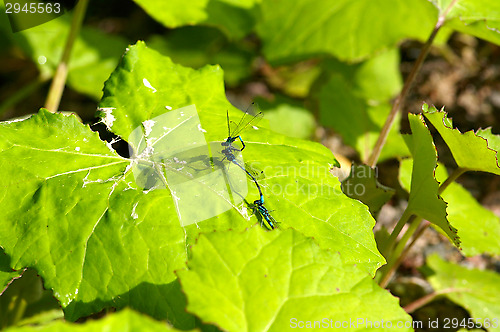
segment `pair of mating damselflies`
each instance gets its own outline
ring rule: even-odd
[[[227,139],[220,144],[225,148],[221,152],[224,154],[226,159],[241,168],[252,180],[255,184],[259,192],[260,198],[254,201],[254,208],[260,216],[262,221],[268,229],[272,230],[277,227],[277,223],[270,213],[264,205],[264,199],[261,188],[256,179],[257,174],[253,174],[237,161],[234,155],[234,151],[241,152],[246,147],[240,133],[250,125],[255,125],[263,116],[262,112],[259,112],[255,115],[251,115],[247,110],[239,121],[231,131],[229,116],[227,111],[228,136]],[[232,144],[237,140],[239,140],[241,144],[241,148],[236,147]]]

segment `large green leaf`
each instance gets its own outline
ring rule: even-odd
[[[286,0],[262,1],[260,20],[257,24],[257,32],[263,41],[263,52],[271,62],[289,61],[324,54],[332,55],[340,59],[353,61],[366,58],[381,50],[395,46],[401,40],[407,38],[414,38],[425,40],[430,34],[437,19],[437,10],[431,3],[425,0],[411,0],[407,1],[389,0],[379,2],[368,0],[360,0],[356,1],[346,0],[335,1],[323,0],[314,1],[304,0],[290,1]]]
[[[55,321],[44,325],[32,326],[13,327],[5,330],[7,332],[55,331],[74,331],[83,332],[87,331],[92,332],[100,331],[104,332],[109,331],[120,331],[124,332],[129,331],[166,331],[180,331],[163,322],[156,321],[146,316],[129,309],[125,309],[120,312],[109,314],[98,320],[89,320],[84,323],[73,323],[62,321]]]
[[[470,269],[447,262],[443,260],[437,255],[433,255],[427,258],[427,264],[435,273],[427,278],[436,291],[446,290],[445,296],[451,300],[467,309],[474,320],[478,322],[489,331],[500,331],[500,304],[498,300],[500,297],[500,275],[492,271],[483,271],[475,269]]]
[[[88,95],[98,100],[102,95],[102,85],[117,64],[123,48],[127,46],[127,42],[122,37],[108,35],[92,27],[82,27],[73,47],[69,64],[68,80],[67,84],[77,91]],[[71,14],[66,14],[41,25],[16,33],[9,35],[23,50],[27,56],[31,58],[38,67],[43,76],[52,76],[61,58],[71,25]],[[0,16],[5,16],[3,11]],[[7,17],[0,17],[2,20]]]
[[[447,112],[439,111],[434,107],[429,108],[425,104],[423,108],[425,117],[430,121],[440,134],[451,151],[458,166],[466,170],[473,171],[482,171],[500,175],[500,163],[498,159],[497,150],[499,146],[499,139],[497,135],[491,134],[491,131],[484,130],[480,131],[476,134],[472,130],[462,134],[458,129],[453,129],[452,120],[447,117]],[[490,146],[489,140],[493,141]]]
[[[450,10],[446,14],[445,26],[461,32],[473,35],[500,45],[500,2],[495,0],[460,0],[455,2],[449,9],[449,7],[452,0],[433,0],[432,2],[443,12],[448,9]]]
[[[39,114],[27,120],[0,124],[0,159],[2,183],[0,190],[1,214],[1,228],[8,231],[0,233],[0,243],[11,258],[11,266],[17,269],[32,267],[43,277],[46,288],[51,289],[65,310],[66,317],[71,320],[99,311],[105,306],[121,307],[128,304],[158,317],[168,318],[177,324],[183,323],[182,300],[172,271],[183,266],[186,259],[185,246],[185,232],[180,228],[177,220],[172,220],[163,201],[171,198],[163,191],[145,192],[138,189],[127,190],[134,177],[125,171],[130,160],[121,157],[107,147],[90,128],[81,124],[76,117],[50,113],[42,109]],[[140,215],[133,219],[134,210]]]
[[[281,331],[299,327],[313,327],[314,321],[320,321],[322,328],[344,327],[352,331],[359,331],[368,329],[367,321],[385,321],[382,330],[390,330],[387,325],[410,324],[411,318],[398,306],[398,300],[379,287],[366,272],[351,264],[345,264],[340,253],[323,250],[312,240],[293,230],[266,232],[256,226],[245,233],[227,232],[202,235],[193,249],[192,258],[188,263],[189,270],[177,271],[183,288],[188,298],[188,310],[201,318],[203,322],[213,324],[226,331]],[[321,326],[314,325],[318,330]]]
[[[319,94],[320,118],[322,124],[333,128],[342,135],[344,142],[357,150],[362,160],[366,160],[374,146],[386,118],[390,111],[390,100],[400,89],[402,85],[399,69],[399,55],[395,48],[360,64],[350,65],[334,60],[326,61],[325,68],[331,75],[326,84],[322,86]],[[397,156],[405,156],[409,153],[399,132],[399,124],[396,120],[396,124],[392,127],[387,141],[382,151],[380,159],[382,160]]]
[[[361,264],[364,259],[360,260],[358,254],[367,255],[366,266],[377,267],[383,260],[373,245],[373,235],[364,231],[373,228],[373,221],[363,206],[341,194],[340,183],[328,171],[336,162],[329,151],[321,145],[275,134],[262,128],[258,130],[248,130],[244,135],[245,143],[248,147],[243,153],[246,162],[265,172],[265,179],[259,180],[271,210],[276,209],[275,216],[285,224],[316,238],[325,247],[338,249],[350,247],[345,256]],[[142,126],[143,122],[165,113],[165,106],[175,109],[190,104],[195,104],[203,128],[208,129],[204,136],[209,141],[223,141],[227,136],[226,110],[229,110],[229,115],[237,121],[242,115],[227,100],[224,93],[222,72],[218,66],[207,66],[197,71],[174,64],[167,58],[148,48],[141,42],[128,51],[121,63],[105,85],[100,114],[104,122],[109,124],[109,119],[115,118],[109,128],[122,137],[128,137],[134,128]],[[233,221],[225,225],[223,219],[208,227],[243,227],[244,224]],[[124,84],[137,93],[132,94],[123,88]],[[258,198],[256,190],[252,187],[254,199]],[[164,71],[158,71],[157,66],[160,62]]]
[[[414,162],[411,177],[411,182],[410,195],[406,212],[417,215],[429,221],[441,229],[451,240],[456,246],[460,246],[460,241],[455,228],[450,225],[446,217],[446,204],[438,194],[438,189],[439,185],[434,176],[437,160],[437,153],[430,133],[421,114],[418,115],[408,114],[412,135],[403,136],[412,154]]]
[[[500,218],[477,202],[475,198],[464,188],[460,184],[453,182],[448,185],[441,195],[447,204],[447,217],[450,223],[459,230],[461,243],[462,253],[467,256],[472,256],[482,254],[500,255],[500,245],[498,240],[500,237]],[[410,192],[411,171],[413,162],[412,159],[405,159],[400,163],[399,179],[403,188]],[[446,169],[442,164],[438,164],[435,174],[437,180],[442,184],[448,176]]]
[[[32,267],[44,278],[45,287],[52,290],[64,309],[66,317],[71,320],[111,307],[129,306],[158,318],[168,319],[175,327],[190,328],[193,324],[192,318],[184,312],[184,299],[173,271],[182,268],[187,258],[187,248],[201,232],[232,229],[242,230],[258,222],[258,217],[251,215],[252,204],[229,202],[229,209],[212,215],[203,221],[182,227],[178,207],[188,202],[188,209],[194,213],[204,213],[227,200],[201,197],[199,192],[192,191],[182,197],[176,190],[179,183],[196,183],[201,190],[217,192],[214,187],[199,180],[182,182],[186,160],[176,144],[186,140],[192,144],[198,134],[214,149],[221,149],[220,142],[227,137],[226,109],[232,119],[242,114],[229,104],[224,93],[222,72],[218,66],[207,66],[197,71],[177,65],[140,42],[130,47],[105,85],[100,114],[104,123],[114,132],[130,142],[135,154],[133,160],[120,157],[94,133],[72,116],[68,117],[43,111],[27,120],[0,123],[0,177],[5,185],[0,188],[0,228],[8,231],[0,233],[0,244],[11,259],[11,266],[15,268]],[[319,144],[277,135],[264,128],[253,127],[243,133],[246,147],[243,153],[245,163],[264,171],[260,184],[264,193],[265,205],[284,229],[291,227],[317,240],[321,247],[340,252],[346,263],[354,263],[372,274],[385,261],[376,248],[372,231],[374,222],[365,206],[343,195],[338,180],[328,172],[336,162],[329,150]],[[190,127],[191,131],[173,130],[179,123],[170,121],[159,126],[155,120],[194,110],[200,122]],[[242,175],[249,192],[239,197],[249,203],[259,197],[257,190],[238,167],[229,163],[225,170]],[[171,147],[178,167],[158,158],[156,148]],[[221,159],[221,151],[213,150],[212,159]],[[171,174],[178,183],[168,183]],[[234,185],[229,177],[227,187]]]

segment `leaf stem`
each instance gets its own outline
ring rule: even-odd
[[[452,173],[440,186],[438,190],[438,194],[440,194],[453,182],[464,173],[469,170],[465,168],[457,167]]]
[[[399,266],[415,243],[430,225],[427,221],[419,230],[415,235],[411,243],[405,248],[406,243],[416,230],[422,219],[412,216],[408,219],[411,225],[397,245],[395,250],[391,254],[388,264],[384,267],[379,285],[384,288],[385,288]],[[453,182],[468,169],[460,167],[455,169],[452,173],[440,186],[437,193],[440,194]]]
[[[52,112],[56,112],[59,106],[68,73],[68,67],[72,49],[81,27],[86,10],[89,0],[79,0],[75,8],[70,30],[62,56],[51,84],[45,104],[45,108]]]
[[[390,130],[396,118],[398,111],[403,107],[405,99],[423,63],[429,52],[433,42],[437,34],[444,22],[448,12],[457,0],[454,0],[448,7],[439,17],[433,30],[423,47],[407,78],[401,91],[395,101],[383,127],[371,154],[366,163],[372,167],[375,167],[383,147],[387,139]]]
[[[406,232],[403,237],[399,242],[394,251],[391,255],[391,257],[388,263],[384,268],[382,276],[379,285],[384,288],[386,287],[394,274],[399,267],[401,263],[407,255],[409,251],[416,241],[423,233],[428,227],[431,223],[427,222],[421,227],[413,238],[412,242],[407,246],[405,245],[418,228],[419,225],[421,224],[422,218],[413,218],[413,219],[409,228]]]
[[[412,222],[415,217],[415,216],[408,212],[408,209],[405,209],[400,219],[396,225],[394,229],[386,243],[385,247],[382,248],[382,253],[386,258],[388,257],[390,253],[392,248],[396,242],[398,236],[404,226],[407,222]]]
[[[469,290],[467,290],[454,288],[449,288],[434,292],[424,296],[421,298],[416,300],[403,308],[408,313],[412,313],[418,309],[424,306],[434,300],[436,297],[444,294],[458,292],[463,291],[465,292]]]

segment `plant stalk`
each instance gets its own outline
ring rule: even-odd
[[[439,291],[428,294],[404,307],[404,310],[408,313],[412,313],[418,309],[424,306],[432,301],[438,296],[449,293],[458,292],[462,291],[460,289],[452,288],[449,288]],[[468,290],[463,290],[466,291]]]
[[[457,167],[452,173],[440,186],[438,190],[438,191],[439,196],[448,186],[464,173],[469,169]]]
[[[405,99],[423,63],[429,52],[435,37],[445,21],[446,15],[456,1],[454,0],[444,12],[440,15],[436,24],[431,34],[422,49],[408,76],[400,93],[396,99],[382,129],[372,152],[367,161],[367,164],[372,167],[375,167],[383,147],[385,144],[390,130],[395,120],[397,113],[403,107]]]
[[[407,220],[412,223],[410,227],[406,232],[403,237],[399,242],[395,249],[391,254],[391,258],[384,270],[379,285],[384,288],[385,288],[397,269],[412,247],[424,232],[430,225],[429,221],[422,227],[419,230],[415,235],[411,243],[405,248],[406,243],[416,230],[422,219],[413,215]],[[449,177],[442,183],[438,189],[438,194],[440,194],[453,182],[467,170],[466,168],[459,168],[461,167],[455,169]],[[388,247],[386,247],[386,252],[388,255],[391,246],[399,234],[400,230],[402,229],[402,225],[399,224],[395,227],[401,226],[399,230],[395,235],[396,227],[391,235],[388,242]],[[400,222],[404,219],[401,216]],[[406,209],[404,215],[406,213]]]
[[[421,218],[414,218],[409,229],[406,232],[394,251],[391,255],[391,258],[388,263],[384,270],[379,284],[382,288],[386,288],[389,282],[410,250],[417,240],[423,233],[428,227],[431,224],[428,222],[422,227],[418,231],[411,242],[407,247],[406,244],[413,235],[418,228],[422,220]]]
[[[396,242],[398,236],[401,231],[406,223],[408,222],[412,222],[414,220],[415,216],[410,213],[409,213],[407,209],[406,208],[400,219],[396,225],[389,238],[384,248],[382,248],[382,253],[386,259],[387,259],[390,254],[393,247]]]
[[[66,81],[69,62],[74,43],[79,33],[83,20],[89,0],[79,0],[75,8],[71,26],[63,53],[50,87],[48,95],[45,104],[45,108],[52,112],[56,112],[59,107],[60,102]]]

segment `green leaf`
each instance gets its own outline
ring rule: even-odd
[[[273,68],[266,66],[262,67],[262,70],[267,71],[266,80],[271,89],[277,90],[291,98],[302,99],[306,99],[315,89],[316,82],[324,70],[318,65],[318,61],[311,59],[289,65],[281,66]]]
[[[244,151],[245,163],[264,171],[265,179],[259,181],[266,197],[268,209],[277,211],[272,214],[280,221],[318,239],[321,245],[338,250],[347,250],[346,256],[360,264],[364,261],[370,269],[384,261],[374,246],[373,235],[366,231],[373,227],[373,221],[363,206],[341,194],[339,181],[330,174],[329,170],[336,162],[327,149],[322,145],[277,135],[262,128],[258,130],[247,130],[244,135],[245,144],[249,147]],[[165,113],[166,105],[174,109],[195,103],[202,126],[208,131],[204,135],[207,140],[220,142],[227,137],[226,110],[229,110],[229,116],[237,121],[241,116],[227,100],[225,96],[220,67],[207,66],[197,71],[174,64],[167,58],[149,49],[142,42],[130,48],[121,64],[106,83],[101,107],[112,113],[100,112],[104,122],[111,116],[117,119],[110,125],[110,129],[122,137],[129,136],[133,128],[141,127],[143,122]],[[232,221],[226,225],[232,228],[246,225]],[[160,63],[165,71],[158,71],[156,64]],[[258,198],[257,191],[253,189],[254,199]],[[219,219],[217,226],[225,228]],[[128,90],[123,89],[124,85],[130,86]],[[134,90],[138,94],[129,94]]]
[[[152,17],[159,22],[166,26],[166,27],[173,28],[188,24],[193,25],[203,21],[207,16],[205,9],[209,0],[199,0],[191,1],[188,6],[179,1],[143,0],[133,0],[138,5]]]
[[[460,246],[460,241],[455,228],[450,225],[446,217],[446,203],[439,197],[438,192],[439,185],[434,176],[437,160],[437,153],[431,135],[426,126],[422,115],[408,114],[412,135],[405,135],[404,137],[409,149],[411,152],[414,160],[411,178],[411,184],[410,195],[407,208],[407,212],[418,216],[427,220],[442,229],[449,239],[458,247]]]
[[[116,313],[108,314],[103,318],[96,320],[88,320],[84,323],[73,323],[62,321],[57,321],[42,325],[33,326],[12,327],[4,331],[8,332],[20,332],[43,331],[79,331],[83,332],[88,331],[142,331],[180,331],[163,322],[156,321],[145,315],[141,314],[129,309],[125,309]]]
[[[427,265],[436,273],[427,278],[436,291],[447,290],[444,294],[449,299],[465,308],[470,313],[471,317],[478,320],[489,331],[500,331],[500,326],[499,318],[500,316],[500,305],[498,301],[500,297],[500,275],[492,271],[483,271],[476,269],[469,269],[465,267],[446,262],[436,255],[432,255],[427,258]],[[490,323],[487,327],[487,319]]]
[[[32,267],[43,277],[46,288],[51,289],[65,310],[66,318],[72,320],[99,311],[105,306],[122,307],[129,304],[158,317],[167,318],[179,325],[186,324],[186,315],[181,313],[182,299],[172,270],[181,268],[187,258],[185,252],[185,233],[179,226],[179,221],[170,219],[164,201],[171,198],[163,191],[147,192],[129,188],[134,176],[124,171],[131,160],[120,157],[100,140],[98,135],[79,122],[76,117],[50,113],[44,109],[26,121],[0,123],[0,166],[3,185],[0,189],[1,205],[1,228],[9,231],[0,233],[0,243],[11,258],[11,266],[17,269]],[[140,215],[136,218],[132,217],[134,210]]]
[[[51,289],[63,308],[67,319],[74,320],[109,307],[120,308],[130,306],[157,318],[167,319],[177,328],[193,328],[194,320],[184,310],[185,300],[173,271],[182,268],[188,258],[187,249],[201,233],[228,229],[243,230],[259,221],[251,211],[253,201],[259,198],[257,188],[236,165],[229,163],[224,167],[228,180],[207,184],[202,177],[185,180],[189,170],[196,175],[208,175],[211,168],[197,169],[202,163],[186,162],[187,158],[204,157],[195,150],[211,147],[213,161],[222,157],[220,142],[227,137],[227,114],[237,121],[242,115],[226,99],[223,87],[223,74],[218,66],[208,66],[198,70],[182,67],[139,42],[128,49],[121,62],[106,83],[100,113],[102,120],[112,131],[129,142],[134,154],[132,159],[122,158],[76,117],[50,113],[45,110],[27,120],[0,123],[0,176],[4,185],[0,189],[0,230],[0,244],[11,258],[11,266],[15,268],[32,267],[43,277],[46,288]],[[347,263],[354,263],[371,274],[385,261],[376,248],[372,231],[375,222],[364,205],[343,195],[338,180],[329,171],[337,162],[328,149],[319,144],[278,135],[262,127],[253,127],[242,133],[246,146],[244,164],[264,171],[260,184],[265,198],[265,205],[283,229],[291,227],[317,240],[321,247],[340,252]],[[209,213],[216,206],[228,203],[225,197],[208,199],[196,190],[178,192],[184,183],[214,194],[222,186],[245,204],[229,202],[227,211],[214,213],[205,220],[185,227],[179,213],[182,206],[195,214]],[[183,143],[193,144],[198,138],[206,144],[183,154]],[[246,192],[231,189],[242,182]],[[171,154],[170,160],[161,158],[161,150]],[[176,120],[189,113],[189,122]],[[233,181],[233,174],[239,175],[240,182]],[[159,121],[170,117],[166,124]]]
[[[322,124],[334,128],[336,132],[340,133],[345,143],[355,148],[362,160],[366,160],[370,154],[376,142],[391,107],[390,100],[400,89],[402,85],[399,69],[399,56],[397,50],[393,49],[361,64],[351,65],[332,60],[326,62],[326,70],[332,74],[326,84],[322,86],[319,96],[320,120]],[[409,154],[399,132],[399,121],[397,120],[391,129],[387,142],[382,151],[380,160],[404,156]],[[382,84],[372,84],[376,81]]]
[[[376,170],[367,165],[353,165],[351,168],[351,172],[347,178],[342,183],[342,190],[347,196],[358,200],[368,206],[372,215],[380,210],[380,209],[394,194],[395,190],[391,188],[384,186],[378,182],[377,177],[378,175]]]
[[[199,0],[191,1],[187,7],[184,1],[176,0],[167,1],[157,0],[133,0],[140,6],[153,18],[165,26],[170,28],[174,28],[186,25],[202,24],[216,26],[227,35],[234,39],[238,39],[243,37],[250,32],[255,24],[255,13],[252,9],[259,0]]]
[[[14,278],[17,278],[21,275],[23,271],[14,271],[14,270],[10,268],[10,260],[8,256],[7,256],[2,248],[0,248],[0,294],[2,294],[3,293],[5,289]]]
[[[447,204],[447,217],[450,223],[459,230],[461,243],[462,253],[466,256],[472,256],[483,254],[500,255],[500,246],[498,240],[500,237],[500,219],[493,213],[479,204],[473,196],[459,184],[454,182],[448,185],[441,195]],[[410,192],[410,184],[412,165],[413,163],[411,159],[406,159],[401,162],[400,167],[399,179],[403,188]],[[446,169],[442,164],[438,164],[435,174],[437,180],[442,184],[448,176]]]
[[[495,0],[461,0],[455,2],[446,14],[445,26],[464,33],[470,34],[500,45],[500,3]],[[438,7],[441,12],[447,10],[452,0],[433,0],[433,3]]]
[[[354,262],[365,264],[372,273],[384,260],[376,248],[371,230],[374,222],[363,205],[342,195],[338,180],[330,174],[330,168],[337,163],[328,149],[318,144],[278,135],[261,127],[257,130],[247,130],[244,134],[244,140],[247,147],[243,152],[245,163],[264,172],[265,178],[259,181],[266,198],[266,205],[269,210],[274,210],[273,215],[284,227],[291,226],[309,236],[314,236],[322,246],[343,252]],[[122,61],[105,85],[100,115],[113,131],[122,137],[128,137],[133,129],[142,126],[143,122],[165,113],[166,106],[176,109],[191,104],[195,104],[202,127],[207,131],[204,135],[208,142],[221,142],[227,138],[226,110],[230,110],[228,116],[238,122],[242,115],[226,100],[223,84],[223,74],[218,66],[206,66],[197,71],[174,64],[167,58],[148,48],[141,42],[129,49]],[[233,206],[234,213],[218,219],[216,223],[201,224],[199,229],[209,231],[215,228],[243,229],[249,224],[233,219],[243,215]],[[250,184],[250,202],[258,198],[257,190]],[[195,237],[198,231],[194,229],[190,238]],[[157,70],[160,63],[163,71]]]
[[[356,1],[342,0],[333,2],[326,0],[313,1],[301,0],[291,2],[286,0],[262,1],[260,20],[257,24],[257,32],[263,41],[263,51],[269,61],[277,62],[293,61],[323,54],[332,55],[342,60],[357,61],[368,58],[377,52],[393,47],[400,41],[406,38],[427,39],[431,32],[437,19],[437,10],[430,2],[423,0],[413,0],[407,1],[389,0],[382,2],[376,2],[368,0]]]
[[[98,99],[102,96],[102,85],[117,64],[123,48],[127,46],[127,42],[120,37],[107,34],[90,27],[82,27],[73,47],[69,63],[68,79],[67,84],[77,91]],[[71,25],[71,14],[66,14],[58,18],[38,26],[11,35],[14,40],[33,61],[38,67],[43,76],[52,76],[56,69],[61,58],[66,41]]]
[[[482,171],[500,175],[500,164],[497,154],[499,145],[499,140],[498,136],[492,134],[486,130],[475,133],[472,130],[462,134],[458,129],[453,129],[452,119],[447,117],[447,113],[443,111],[439,111],[434,107],[429,108],[424,104],[423,109],[425,117],[432,123],[448,146],[456,162],[459,167],[469,171]],[[491,147],[488,140],[492,140]]]
[[[497,151],[497,161],[498,159],[498,151],[500,151],[500,136],[492,133],[492,129],[490,128],[486,128],[488,129],[480,129],[476,131],[476,135],[481,137],[487,140],[488,144],[488,148]]]
[[[231,86],[235,86],[242,80],[250,76],[252,68],[251,63],[255,55],[253,49],[241,43],[237,44],[229,42],[225,36],[217,28],[194,26],[180,28],[170,31],[165,37],[157,35],[150,38],[148,46],[171,58],[175,63],[197,69],[207,64],[219,64],[224,70],[224,79],[227,85]]]
[[[287,136],[305,139],[311,138],[316,127],[316,123],[314,117],[302,104],[280,95],[276,95],[273,102],[269,102],[263,99],[258,100],[259,109],[264,112],[266,120],[269,120],[269,124],[271,129],[276,132]]]
[[[291,229],[283,231],[266,232],[257,226],[243,233],[229,231],[202,235],[192,250],[192,258],[188,263],[188,270],[182,270],[177,272],[188,299],[188,310],[201,318],[203,322],[213,324],[224,330],[233,331],[280,331],[320,321],[331,326],[337,322],[355,321],[361,317],[366,321],[391,322],[395,327],[396,321],[409,323],[412,319],[398,306],[398,300],[379,287],[366,272],[351,264],[343,263],[342,254],[322,249],[312,240]],[[348,325],[351,331],[366,330],[365,323]]]

